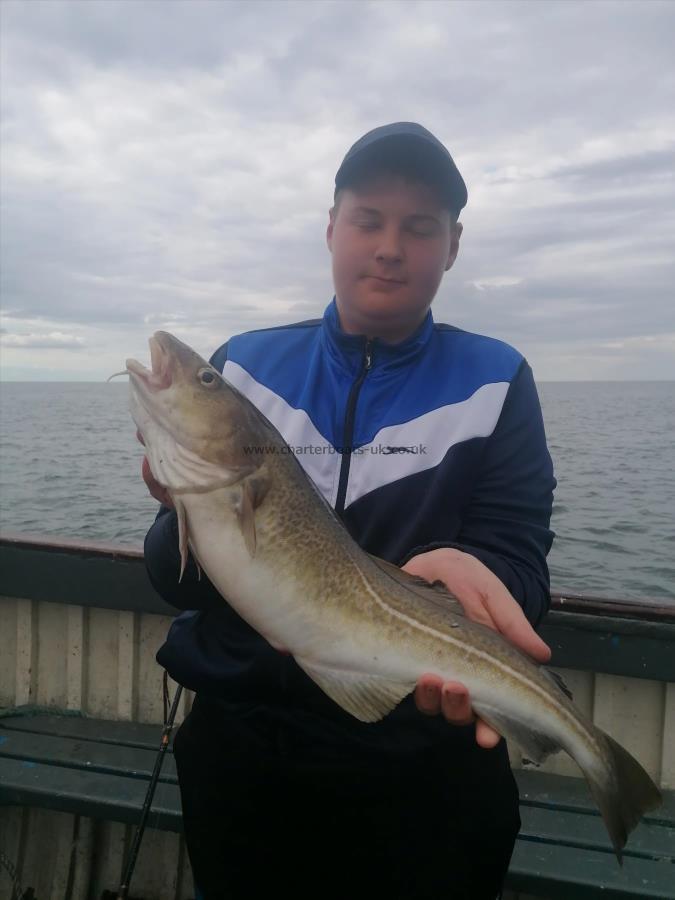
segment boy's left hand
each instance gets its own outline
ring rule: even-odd
[[[503,584],[488,568],[474,556],[452,548],[441,548],[414,556],[401,568],[430,582],[441,581],[460,602],[468,618],[486,625],[503,634],[510,642],[540,663],[546,663],[551,657],[551,650],[538,636],[526,618],[520,606]],[[442,713],[451,724],[464,725],[476,720],[476,739],[479,746],[490,749],[498,743],[500,735],[473,713],[467,687],[457,682],[443,682],[438,675],[424,674],[418,681],[414,696],[417,707],[421,712],[431,715]]]

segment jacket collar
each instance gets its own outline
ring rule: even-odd
[[[356,375],[362,368],[367,338],[363,335],[355,335],[344,332],[340,324],[335,296],[323,314],[321,334],[322,346],[336,364],[351,374]],[[425,349],[432,336],[434,325],[432,314],[429,309],[423,321],[415,332],[397,344],[388,343],[378,338],[372,339],[371,372],[380,373],[409,364]]]

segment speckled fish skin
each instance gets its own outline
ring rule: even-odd
[[[164,331],[150,339],[152,370],[128,359],[131,413],[143,437],[152,473],[169,491],[176,506],[183,571],[189,547],[197,562],[230,605],[274,647],[290,652],[306,673],[341,707],[365,723],[381,719],[413,690],[421,674],[430,673],[467,685],[475,711],[536,763],[562,748],[580,765],[604,818],[619,861],[628,835],[644,813],[660,804],[660,792],[636,760],[577,710],[558,678],[526,657],[496,632],[464,617],[460,604],[445,590],[433,587],[366,553],[356,544],[305,473],[277,430],[243,395],[191,349]]]

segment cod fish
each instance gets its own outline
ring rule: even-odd
[[[380,720],[414,689],[421,674],[428,673],[466,684],[475,712],[537,763],[562,748],[580,766],[603,817],[619,862],[627,837],[644,813],[660,805],[660,792],[642,767],[629,753],[577,710],[560,680],[517,650],[496,632],[463,616],[461,604],[447,592],[361,550],[311,481],[279,433],[254,405],[190,348],[166,332],[158,332],[150,339],[151,371],[134,359],[127,360],[132,416],[142,436],[154,477],[169,490],[177,512],[182,576],[189,550],[224,599],[274,647],[291,653],[299,665],[335,703],[364,723]]]

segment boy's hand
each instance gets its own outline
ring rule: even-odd
[[[174,505],[169,493],[154,477],[151,471],[147,457],[144,457],[142,463],[142,476],[150,494],[163,505],[174,509]],[[140,431],[137,430],[136,436],[140,443],[144,445],[144,441]]]
[[[514,645],[528,654],[537,662],[544,663],[550,659],[550,648],[540,639],[527,620],[520,606],[503,584],[484,564],[471,555],[452,548],[440,548],[414,557],[401,568],[428,581],[441,581],[460,602],[468,618],[486,625],[501,633]],[[417,707],[421,712],[431,715],[442,713],[451,724],[464,725],[476,720],[476,739],[479,746],[490,749],[498,743],[500,735],[473,713],[468,691],[464,685],[456,682],[443,682],[439,675],[425,674],[420,677],[414,694]]]

